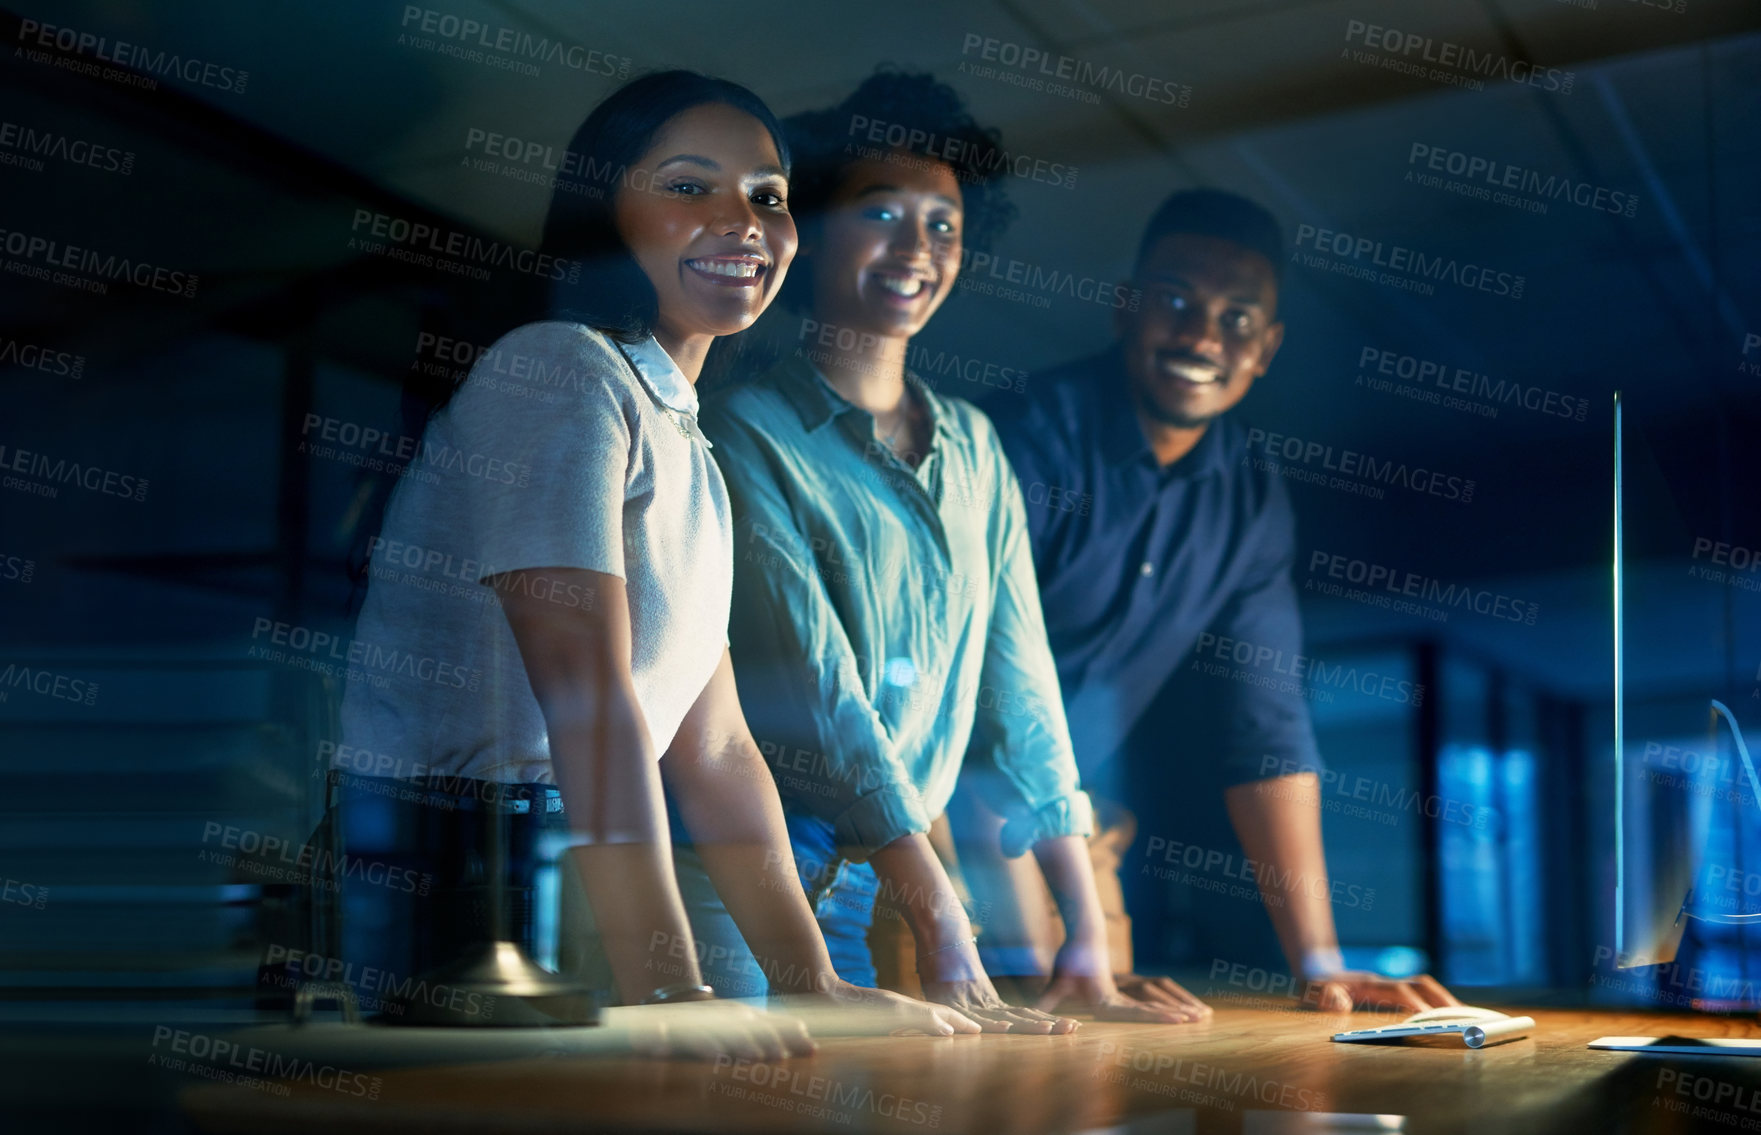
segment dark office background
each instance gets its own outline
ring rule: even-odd
[[[1106,343],[1112,310],[1044,280],[1122,281],[1148,212],[1175,187],[1218,185],[1263,201],[1301,243],[1284,273],[1285,348],[1238,414],[1263,431],[1473,481],[1471,504],[1384,484],[1382,499],[1291,478],[1309,654],[1331,666],[1423,688],[1420,698],[1337,682],[1310,697],[1330,780],[1325,832],[1347,958],[1400,973],[1428,967],[1471,999],[1480,987],[1535,989],[1562,1000],[1673,1004],[1669,975],[1612,982],[1611,404],[1624,390],[1631,442],[1629,743],[1657,745],[1656,769],[1695,775],[1725,862],[1761,864],[1761,821],[1723,741],[1707,739],[1706,698],[1722,697],[1749,730],[1761,729],[1761,460],[1761,6],[1742,0],[1449,0],[995,0],[891,5],[471,2],[146,5],[55,2],[0,12],[0,119],[64,146],[42,155],[0,134],[0,445],[113,473],[108,492],[34,477],[0,490],[0,664],[64,679],[0,688],[0,1010],[15,1020],[151,1021],[251,1005],[257,958],[281,901],[273,870],[213,862],[215,824],[301,841],[317,819],[339,685],[331,677],[251,655],[265,620],[347,635],[351,563],[391,478],[311,450],[313,421],[407,433],[399,396],[410,370],[441,361],[418,337],[505,308],[519,278],[498,268],[483,282],[362,251],[360,210],[533,247],[548,199],[546,159],[625,73],[685,65],[748,84],[782,114],[836,102],[879,63],[930,71],[955,85],[1030,171],[1007,182],[1022,215],[985,271],[1042,281],[1003,295],[963,287],[931,324],[918,355],[1035,373]],[[1203,979],[1216,961],[1261,957],[1265,916],[1257,903],[1186,887],[1165,924],[1140,929],[1146,961]],[[105,294],[36,278],[25,239],[54,241],[196,277],[192,297],[112,279]],[[1434,280],[1429,292],[1356,277],[1381,245],[1487,267],[1506,281],[1490,291]],[[1239,855],[1210,795],[1150,809],[1128,870],[1144,868],[1151,836]],[[462,19],[567,45],[585,65],[496,66],[440,33]],[[1373,567],[1436,584],[1418,612],[1337,593]],[[1758,961],[1731,929],[1691,933],[1684,963],[1729,976]],[[141,46],[136,83],[44,24]],[[1172,698],[1136,740],[1198,762]],[[1019,55],[1029,47],[1086,73],[1062,92]],[[1421,58],[1445,44],[1494,60],[1489,74]],[[939,387],[984,402],[1018,394],[943,372]],[[1535,175],[1505,201],[1468,164]],[[180,75],[149,72],[159,51],[204,64]],[[1438,364],[1461,402],[1410,367]],[[1109,87],[1101,66],[1160,85]]]

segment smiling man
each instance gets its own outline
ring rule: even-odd
[[[1120,309],[1111,348],[1046,375],[1032,399],[1002,399],[993,417],[1024,491],[1042,604],[1082,781],[1095,795],[1120,798],[1126,781],[1155,785],[1155,796],[1132,796],[1159,810],[1179,787],[1222,781],[1226,808],[1250,869],[1231,876],[1259,889],[1292,972],[1309,983],[1319,1008],[1376,1003],[1423,1009],[1455,1000],[1429,976],[1401,982],[1345,969],[1338,946],[1321,838],[1316,748],[1305,701],[1293,683],[1208,681],[1173,739],[1148,746],[1128,739],[1207,633],[1295,657],[1301,653],[1301,626],[1290,570],[1295,540],[1293,509],[1278,477],[1246,460],[1245,431],[1228,415],[1273,361],[1285,335],[1276,311],[1284,242],[1277,221],[1254,202],[1217,190],[1191,190],[1170,196],[1152,217],[1139,246],[1134,275],[1140,303]],[[1028,863],[1012,867],[983,854],[989,840],[968,838],[994,821],[972,795],[963,794],[953,811],[963,867],[974,889],[1038,887]],[[1121,972],[1131,965],[1116,869],[1131,828],[1126,817],[1095,838],[1091,851],[1102,895],[1113,895],[1113,962]],[[1032,973],[1034,929],[991,926],[991,972]]]

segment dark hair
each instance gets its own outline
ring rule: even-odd
[[[842,183],[848,166],[878,151],[889,153],[901,150],[949,165],[960,184],[964,219],[963,246],[987,251],[1017,214],[998,179],[1007,172],[1009,155],[1003,150],[1000,130],[980,126],[971,116],[957,90],[926,73],[911,73],[881,68],[835,107],[793,115],[784,122],[796,160],[790,178],[790,211],[803,229],[819,222]],[[809,310],[812,290],[810,258],[798,258],[783,283],[780,299],[794,311]],[[884,141],[871,140],[876,129]]]
[[[541,243],[541,252],[579,265],[578,272],[543,305],[544,315],[584,323],[622,342],[637,342],[651,333],[658,315],[656,292],[617,232],[612,211],[617,190],[624,184],[629,167],[651,147],[655,137],[674,116],[700,105],[719,102],[756,117],[771,136],[784,170],[790,167],[790,151],[783,128],[762,99],[741,85],[686,70],[671,70],[638,77],[611,94],[592,111],[574,135],[559,166]]]
[[[1281,279],[1286,256],[1281,226],[1268,210],[1243,196],[1218,189],[1201,188],[1177,191],[1164,200],[1148,223],[1139,245],[1135,266],[1139,270],[1158,241],[1169,234],[1184,233],[1218,237],[1264,255],[1272,265],[1276,279]]]

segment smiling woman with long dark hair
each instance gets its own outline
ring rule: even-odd
[[[882,1006],[890,1025],[943,1033],[974,1028],[956,1015],[902,998],[881,1001],[838,980],[795,878],[777,795],[742,717],[725,644],[731,585],[731,518],[724,485],[697,425],[696,379],[711,341],[750,325],[778,291],[798,239],[787,206],[789,152],[772,113],[744,87],[679,70],[637,78],[598,106],[574,137],[545,228],[544,251],[565,266],[543,318],[498,339],[427,427],[420,453],[390,502],[356,641],[386,656],[436,662],[351,675],[342,716],[348,745],[388,757],[398,769],[444,775],[450,794],[464,800],[510,794],[535,801],[530,821],[571,851],[619,1001],[626,1003],[709,999],[675,876],[663,781],[696,842],[698,865],[762,959],[774,989]],[[753,1018],[736,1051],[776,1056],[807,1046],[805,1034]],[[419,923],[417,932],[486,935],[480,926],[460,930],[456,912]],[[431,680],[440,669],[464,681]]]

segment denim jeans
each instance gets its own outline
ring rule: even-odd
[[[689,845],[674,845],[675,873],[690,925],[703,982],[711,986],[721,998],[762,1000],[768,993],[768,978],[744,940],[710,878],[696,849]]]
[[[854,863],[837,856],[832,822],[786,812],[786,820],[799,876],[824,938],[834,967],[839,977],[858,986],[873,987],[879,984],[867,941],[868,932],[873,922],[878,883],[877,875],[869,863]]]
[[[858,986],[874,987],[878,980],[866,940],[873,918],[878,881],[872,867],[842,859],[836,853],[831,822],[784,811],[798,876],[812,909],[838,976]],[[721,996],[752,997],[765,995],[773,966],[760,963],[751,952],[703,870],[701,859],[689,848],[676,850],[676,868],[705,979]]]

